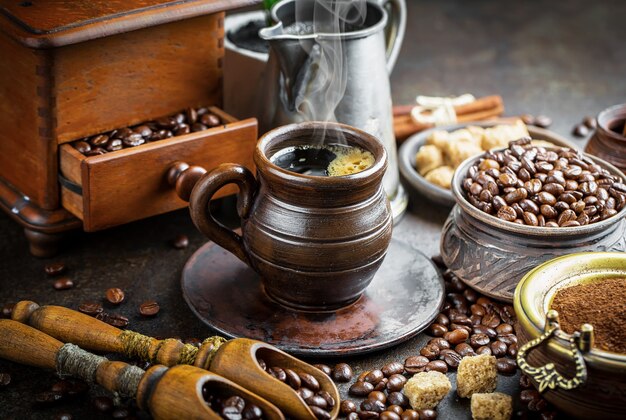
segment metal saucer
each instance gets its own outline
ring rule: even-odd
[[[317,357],[362,354],[386,348],[407,340],[424,330],[437,315],[444,302],[444,283],[441,275],[430,259],[419,251],[400,241],[392,239],[385,260],[364,294],[355,302],[348,306],[332,312],[305,312],[288,308],[272,300],[263,290],[259,275],[230,253],[211,242],[204,245],[189,259],[183,270],[181,284],[184,298],[195,315],[208,326],[229,338],[246,337],[265,341],[293,354]]]

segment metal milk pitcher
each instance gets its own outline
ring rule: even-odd
[[[394,133],[389,75],[398,56],[406,24],[406,9],[404,0],[391,0],[351,2],[347,0],[284,0],[274,6],[271,13],[276,25],[259,30],[259,36],[270,43],[270,54],[262,88],[261,107],[258,113],[261,133],[282,125],[310,120],[339,122],[353,126],[372,134],[383,143],[388,155],[388,169],[383,180],[384,189],[391,203],[395,223],[404,212],[408,201],[399,179],[396,146]],[[340,18],[341,28],[328,24],[335,16],[323,16],[329,9],[329,3],[333,7],[352,7],[356,4],[361,7],[355,14],[361,14],[359,24],[351,24],[350,16]],[[324,66],[334,57],[342,64],[329,69]]]

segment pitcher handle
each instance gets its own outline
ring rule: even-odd
[[[245,263],[249,265],[250,261],[241,236],[218,221],[212,216],[209,207],[209,203],[212,197],[219,189],[228,184],[235,183],[239,188],[237,199],[237,212],[242,221],[248,218],[255,197],[256,181],[250,170],[238,164],[226,163],[219,166],[205,174],[194,186],[189,202],[191,217],[198,230],[211,240],[236,256]]]
[[[389,18],[386,29],[386,51],[387,63],[386,65],[388,73],[391,74],[397,60],[405,33],[407,16],[405,0],[379,0],[378,2],[384,9],[388,3],[390,5]]]

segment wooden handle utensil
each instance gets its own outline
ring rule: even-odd
[[[72,344],[65,344],[31,327],[12,320],[0,319],[0,358],[23,364],[49,369],[54,369],[61,374],[75,376],[90,382],[96,382],[112,392],[117,392],[124,396],[135,397],[140,408],[147,411],[157,420],[192,419],[222,419],[219,415],[210,408],[203,396],[203,388],[207,387],[212,392],[222,392],[229,396],[236,395],[261,408],[265,418],[275,420],[284,420],[282,413],[269,402],[234,383],[220,376],[195,367],[181,365],[169,369],[161,365],[156,365],[146,371],[122,362],[110,361],[102,357],[91,354]]]
[[[330,378],[318,369],[268,344],[259,341],[241,338],[228,341],[220,337],[211,337],[204,341],[199,349],[175,339],[159,340],[130,331],[123,331],[85,314],[59,306],[40,306],[32,301],[21,301],[15,305],[12,315],[13,320],[27,324],[64,342],[70,342],[92,351],[121,353],[129,357],[170,366],[186,364],[209,370],[233,381],[273,403],[288,416],[303,419],[316,417],[309,407],[297,393],[288,385],[280,381],[261,368],[258,359],[263,359],[269,367],[277,366],[312,375],[319,383],[320,389],[329,393],[336,402],[330,414],[333,419],[339,415],[339,392]]]

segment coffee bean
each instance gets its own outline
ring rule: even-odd
[[[465,343],[461,343],[456,346],[454,350],[461,356],[463,357],[470,356],[475,356],[476,354],[472,347],[469,344]]]
[[[386,389],[388,382],[388,378],[383,378],[374,386],[374,390],[377,391],[382,391]]]
[[[460,354],[453,350],[451,350],[443,354],[443,361],[451,368],[457,368],[462,358]]]
[[[369,371],[365,371],[358,375],[356,382],[361,382],[365,381],[365,377],[369,374]]]
[[[355,396],[360,397],[364,397],[374,390],[374,386],[371,383],[367,382],[355,382],[354,384],[350,386],[349,390],[349,394]]]
[[[122,315],[116,314],[107,314],[103,312],[97,315],[96,317],[98,320],[101,315],[105,316],[102,320],[108,324],[113,326],[117,328],[124,328],[128,326],[129,322],[128,318]]]
[[[397,413],[392,411],[387,410],[387,411],[382,412],[379,417],[380,420],[401,420],[401,416]]]
[[[39,393],[35,395],[35,402],[40,405],[44,406],[48,406],[53,405],[59,402],[63,399],[63,395],[59,392],[49,391],[45,391]]]
[[[517,365],[514,359],[504,358],[498,358],[496,362],[496,368],[499,373],[507,375],[514,374],[517,369]]]
[[[577,124],[574,128],[572,132],[573,135],[577,137],[586,137],[589,133],[589,129],[586,125],[582,124]]]
[[[547,116],[543,115],[540,115],[536,117],[535,116],[534,125],[541,128],[547,128],[552,124],[552,120]]]
[[[397,405],[403,408],[404,408],[408,407],[409,403],[408,399],[403,393],[399,392],[391,392],[387,397],[387,403],[390,405]]]
[[[53,286],[54,289],[59,290],[66,290],[71,288],[75,285],[71,278],[70,278],[66,276],[65,277],[61,277],[54,281]]]
[[[73,416],[69,413],[59,413],[53,418],[56,420],[73,420]]]
[[[200,121],[203,124],[209,127],[215,127],[221,124],[220,118],[215,115],[210,113],[209,114],[205,114],[201,116]]]
[[[336,365],[332,371],[332,378],[337,382],[348,382],[352,379],[353,375],[353,371],[351,367],[345,363],[340,363]]]
[[[104,396],[98,396],[100,397],[95,397],[92,401],[92,403],[95,409],[101,412],[106,413],[112,411],[114,406],[111,398]]]
[[[418,420],[420,417],[419,412],[411,409],[409,409],[404,411],[401,415],[401,419],[404,420]]]
[[[357,407],[355,403],[353,401],[347,400],[342,400],[340,406],[340,413],[345,416],[346,416],[351,413],[353,413],[357,411]]]
[[[439,337],[428,340],[430,341],[426,344],[438,346],[439,350],[445,349],[449,349],[450,347],[450,343],[446,340],[443,338]]]
[[[302,384],[301,385],[301,380],[299,375],[294,371],[288,368],[285,368],[284,371],[286,376],[286,380],[289,385],[295,390],[300,389]]]
[[[332,377],[332,372],[333,370],[328,365],[324,364],[314,364],[313,366],[327,375],[327,376]]]
[[[482,325],[477,325],[473,327],[473,332],[476,334],[484,334],[488,336],[491,340],[497,336],[497,329],[495,329]]]
[[[101,304],[96,302],[84,302],[79,305],[78,310],[81,312],[91,316],[95,316],[103,311],[103,308]]]
[[[470,338],[470,345],[475,349],[479,347],[488,345],[490,341],[489,337],[485,334],[473,334]]]
[[[385,403],[386,401],[386,396],[384,392],[378,391],[373,391],[368,394],[367,399],[381,401],[379,402]]]
[[[307,388],[304,387],[297,390],[296,391],[300,397],[304,400],[314,395],[313,391],[312,391]]]
[[[336,402],[334,398],[328,392],[324,390],[319,390],[318,395],[322,397],[326,401],[327,405],[328,408],[331,409],[335,406]]]
[[[310,406],[315,406],[324,409],[328,408],[327,407],[327,403],[325,399],[318,395],[313,395],[305,400],[306,404]]]
[[[501,341],[507,345],[517,343],[517,337],[513,334],[501,334],[503,335],[498,335],[498,340]]]
[[[513,333],[513,326],[507,323],[503,323],[503,324],[498,325],[495,330],[496,331],[498,335],[511,334]]]
[[[8,386],[11,382],[11,378],[12,379],[10,374],[5,372],[0,372],[0,387],[4,387]]]
[[[386,407],[384,403],[378,400],[372,399],[366,399],[361,403],[360,407],[362,411],[367,411],[379,413],[384,412]]]
[[[372,411],[359,411],[358,414],[358,418],[361,420],[369,420],[378,419],[380,414],[376,412]]]
[[[400,374],[393,374],[388,378],[388,382],[386,386],[386,389],[390,392],[401,391],[407,381],[406,377]]]
[[[352,412],[347,415],[347,420],[360,420],[360,415],[356,412]]]
[[[286,373],[284,369],[280,367],[272,367],[268,369],[268,373],[276,378],[282,382],[286,383],[287,381],[287,377]]]
[[[507,353],[510,357],[515,359],[517,355],[518,351],[518,347],[517,343],[512,343],[514,344],[509,345],[507,351]]]
[[[330,413],[322,408],[315,406],[310,406],[310,408],[313,413],[317,419],[324,420],[329,420],[332,418],[331,417]]]
[[[404,365],[398,362],[390,362],[381,368],[381,370],[386,378],[396,374],[402,374],[404,370]]]
[[[420,420],[433,420],[437,418],[437,413],[435,410],[431,409],[423,409],[418,411]]]
[[[139,306],[139,311],[142,316],[150,317],[154,316],[159,312],[160,308],[159,304],[155,301],[147,301],[143,303]]]
[[[373,384],[374,385],[381,381],[384,377],[383,373],[380,369],[376,369],[371,371],[365,376],[364,380]]]
[[[497,314],[493,313],[487,313],[482,319],[481,324],[491,328],[496,328],[501,322],[501,321]]]
[[[187,236],[185,235],[180,234],[175,237],[172,241],[172,246],[176,249],[183,249],[187,248],[189,244],[189,240]]]
[[[66,265],[61,262],[57,262],[55,263],[46,264],[44,268],[45,273],[50,276],[56,276],[61,274],[65,272],[66,270]]]
[[[444,361],[440,360],[432,360],[426,365],[425,370],[427,372],[432,370],[437,371],[442,373],[446,373],[448,371],[448,367],[446,363]]]
[[[583,119],[583,123],[587,128],[591,129],[595,129],[597,125],[596,123],[596,119],[593,117],[588,116]]]
[[[486,345],[479,347],[476,350],[476,354],[479,355],[485,354],[489,355],[493,354],[492,353],[490,346]]]
[[[430,360],[432,360],[436,358],[439,354],[439,348],[435,345],[427,345],[420,350],[420,355],[425,357]]]
[[[446,327],[440,324],[433,323],[428,327],[428,331],[430,335],[437,337],[440,337],[444,335],[448,330]]]
[[[463,329],[456,329],[452,331],[447,333],[443,336],[448,342],[454,345],[461,343],[467,340],[469,336],[469,332]]]
[[[506,344],[498,340],[491,343],[490,346],[493,355],[497,357],[501,357],[505,355],[506,354],[507,346]]]
[[[12,314],[15,304],[13,303],[7,303],[2,307],[2,311],[1,314],[2,318],[9,318],[9,320],[12,316]]]
[[[124,301],[125,297],[125,295],[123,291],[119,288],[108,288],[105,293],[105,297],[109,303],[117,305]]]

